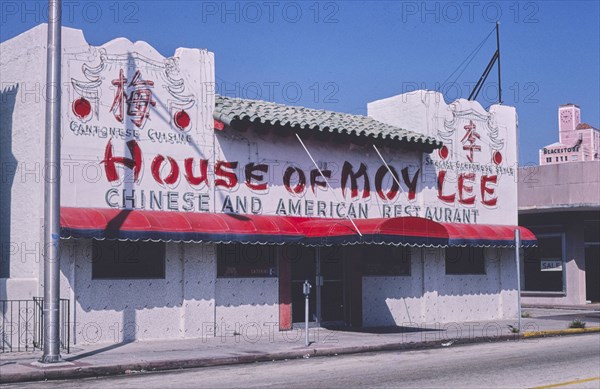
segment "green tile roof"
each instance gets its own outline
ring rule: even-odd
[[[249,123],[289,127],[295,130],[316,131],[327,133],[347,134],[359,137],[364,137],[386,141],[395,141],[419,146],[429,152],[442,146],[442,142],[430,137],[387,124],[366,116],[349,114],[337,112],[285,105],[256,100],[233,98],[217,95],[214,114],[215,119],[231,126],[245,122]]]

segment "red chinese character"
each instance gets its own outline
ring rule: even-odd
[[[463,143],[463,150],[470,151],[466,158],[471,162],[473,162],[473,155],[474,151],[481,151],[481,146],[474,144],[481,137],[476,130],[476,125],[470,120],[469,124],[463,127],[467,132],[461,140],[461,143]]]
[[[135,74],[132,81],[128,86],[134,88],[127,101],[128,105],[128,115],[133,117],[132,121],[138,128],[142,127],[147,117],[149,117],[149,106],[156,106],[156,102],[152,100],[152,91],[148,88],[154,86],[154,81],[146,81],[142,80],[140,71],[138,70]]]
[[[111,107],[111,111],[119,122],[123,123],[124,117],[124,105],[127,104],[127,115],[132,117],[132,122],[139,128],[143,127],[145,121],[149,116],[149,106],[156,106],[156,102],[152,100],[152,92],[149,88],[154,86],[154,81],[146,81],[141,79],[141,72],[137,70],[130,84],[126,88],[127,78],[124,76],[122,68],[119,73],[119,78],[112,81],[112,85],[116,86],[117,90]],[[127,98],[127,92],[132,89],[129,96]]]
[[[111,111],[114,115],[117,120],[122,123],[124,118],[124,104],[126,99],[126,95],[125,86],[127,80],[124,76],[122,68],[119,74],[119,78],[112,81],[112,85],[117,86],[117,91],[111,107]]]

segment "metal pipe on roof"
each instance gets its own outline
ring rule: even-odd
[[[304,143],[300,137],[296,132],[295,134],[296,136],[302,146],[321,176],[324,180],[329,189],[332,191],[332,194],[336,200],[337,203],[339,201],[335,195],[335,192],[331,186],[309,151]],[[348,215],[346,215],[346,217],[352,224],[356,231],[361,237],[363,236],[361,232],[357,226],[352,218]]]
[[[391,170],[391,169],[383,157],[378,149],[374,143],[373,146],[378,155],[386,167],[388,171],[391,175],[392,177],[399,187],[400,190],[403,190],[401,185],[399,181],[396,176],[395,176]]]

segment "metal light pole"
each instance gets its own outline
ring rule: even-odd
[[[517,271],[517,275],[518,307],[518,328],[521,332],[521,291],[520,268],[520,249],[521,245],[520,230],[516,228],[514,232],[515,236],[515,255]]]
[[[44,248],[43,252],[44,266],[44,300],[43,307],[44,343],[44,352],[40,363],[55,363],[61,360],[60,352],[59,325],[59,304],[60,300],[59,289],[60,276],[59,255],[60,231],[60,159],[61,79],[61,0],[48,0],[47,62],[47,75],[46,80],[47,86],[45,139],[44,236]]]

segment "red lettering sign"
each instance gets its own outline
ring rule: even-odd
[[[496,197],[490,197],[486,198],[486,195],[492,196],[495,192],[496,187],[491,187],[487,184],[497,184],[497,175],[490,176],[484,175],[481,181],[481,194],[482,198],[481,201],[484,205],[491,206],[496,206],[498,198]]]
[[[329,180],[331,177],[331,170],[327,170],[327,169],[319,171],[319,169],[313,169],[310,174],[310,181],[312,192],[315,193],[316,189],[316,187],[326,188],[327,186],[325,179]],[[323,176],[321,174],[322,172]],[[322,177],[324,176],[325,178]]]
[[[458,180],[458,185],[459,203],[467,205],[471,205],[475,203],[475,196],[465,197],[465,193],[469,194],[473,193],[473,186],[466,183],[475,181],[475,173],[460,173]]]
[[[389,170],[384,164],[376,171],[375,181],[375,185],[376,191],[379,197],[384,200],[393,200],[397,196],[399,189],[399,177],[397,171],[391,166],[389,166]],[[392,183],[391,187],[387,194],[382,191],[383,179],[390,170],[393,176]]]
[[[198,176],[195,175],[193,166],[194,164],[194,158],[188,158],[184,160],[185,176],[187,181],[192,185],[198,186],[205,182],[208,186],[208,177],[207,173],[208,169],[208,160],[202,158],[199,162],[200,171],[200,175]]]
[[[269,185],[265,182],[261,182],[265,179],[263,174],[256,174],[255,172],[268,173],[268,165],[264,164],[260,164],[248,163],[245,167],[245,175],[246,179],[245,183],[247,187],[253,190],[260,191],[266,190]],[[255,183],[254,181],[259,181],[259,183]]]
[[[438,198],[443,201],[447,203],[454,203],[455,199],[455,194],[448,195],[444,195],[443,189],[446,173],[446,171],[442,170],[438,173]]]
[[[473,155],[474,151],[481,151],[481,146],[475,144],[478,139],[480,139],[480,134],[476,130],[476,126],[471,119],[468,125],[464,126],[466,133],[462,139],[461,138],[461,143],[463,143],[463,149],[469,152],[467,159],[471,162],[473,162]]]
[[[118,121],[123,123],[124,119],[125,104],[127,104],[127,114],[132,117],[132,122],[139,128],[143,127],[145,121],[149,116],[149,110],[150,106],[155,106],[156,102],[152,98],[152,92],[150,88],[154,86],[154,81],[142,80],[140,70],[136,71],[130,84],[126,87],[127,79],[124,75],[123,69],[120,69],[118,78],[111,81],[112,85],[117,87],[117,89],[110,110]],[[132,89],[128,98],[127,96],[127,88]]]
[[[215,186],[224,187],[230,189],[235,187],[238,183],[238,179],[236,174],[233,170],[237,168],[238,162],[217,161],[215,167],[215,176],[221,177],[223,178],[215,178]],[[224,170],[228,168],[230,170]]]
[[[112,140],[109,140],[105,149],[104,160],[100,162],[105,165],[105,171],[108,181],[111,182],[118,181],[119,177],[117,172],[116,165],[119,164],[133,170],[134,174],[134,181],[138,181],[142,166],[142,151],[138,144],[135,140],[131,140],[126,143],[128,149],[132,157],[133,158],[119,157],[114,157],[113,154]]]
[[[408,195],[408,199],[410,200],[414,200],[416,196],[416,192],[419,173],[420,173],[420,169],[417,170],[412,180],[409,179],[408,170],[408,168],[403,168],[402,171],[402,175],[404,183],[406,184],[409,190]]]
[[[346,187],[349,179],[350,179],[351,197],[354,198],[358,197],[358,179],[362,177],[363,179],[363,193],[362,198],[368,198],[370,195],[370,186],[369,179],[367,173],[367,166],[362,162],[356,174],[353,170],[353,165],[346,161],[343,166],[342,171],[341,185],[342,189],[342,193],[345,198],[346,196]]]
[[[284,173],[283,182],[286,189],[289,193],[297,194],[301,194],[304,190],[306,183],[306,177],[304,172],[299,168],[289,166]],[[295,173],[298,177],[298,181],[293,189],[291,186],[291,178]]]
[[[176,161],[172,157],[168,156],[167,158],[170,164],[170,171],[167,177],[163,180],[161,176],[161,168],[165,159],[165,157],[159,154],[154,158],[154,159],[151,165],[151,169],[152,175],[155,181],[160,184],[165,184],[172,185],[176,183],[179,177],[179,167]]]

